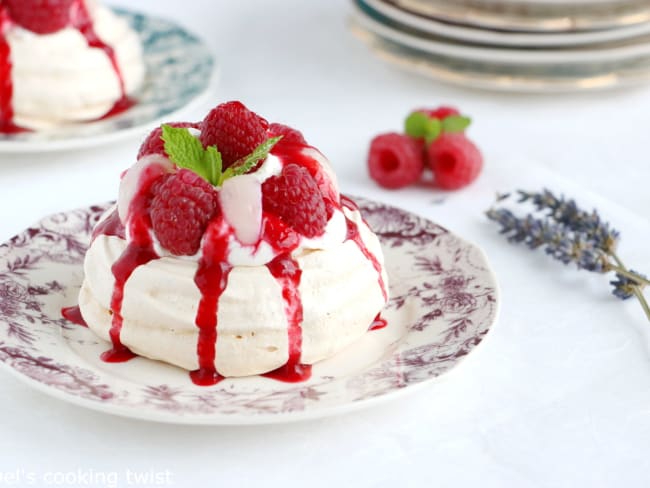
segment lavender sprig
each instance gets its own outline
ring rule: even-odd
[[[621,299],[626,299],[636,296],[650,321],[650,308],[643,294],[644,286],[650,285],[650,281],[642,274],[626,268],[615,253],[620,239],[620,233],[607,222],[603,221],[596,211],[587,212],[579,208],[574,200],[556,196],[546,188],[542,192],[526,192],[519,189],[517,203],[530,203],[536,211],[520,218],[506,208],[491,208],[486,213],[487,217],[500,225],[502,234],[506,235],[510,242],[524,244],[532,250],[543,248],[546,254],[566,265],[573,263],[580,269],[599,273],[616,272],[616,280],[610,281],[615,296]],[[497,195],[497,203],[508,199],[510,194]]]
[[[539,212],[547,211],[547,216],[562,224],[566,225],[570,230],[584,234],[600,248],[609,252],[614,252],[617,246],[620,235],[618,231],[610,227],[609,223],[603,221],[595,210],[588,212],[581,210],[573,199],[566,200],[563,196],[557,197],[547,189],[543,189],[541,193],[518,191],[519,197],[518,202],[522,203],[530,201]]]

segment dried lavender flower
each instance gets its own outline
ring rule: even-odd
[[[556,197],[549,189],[544,189],[540,192],[528,192],[520,190],[517,192],[519,196],[518,203],[531,202],[538,212],[547,211],[547,216],[559,223],[564,225],[572,231],[582,233],[599,248],[606,252],[615,252],[618,242],[620,233],[607,222],[603,222],[598,213],[594,210],[588,212],[579,208],[573,199],[565,199],[564,196]]]
[[[558,197],[546,188],[539,192],[517,191],[517,203],[531,203],[535,211],[523,217],[516,216],[511,210],[504,208],[491,208],[486,213],[487,217],[500,225],[500,231],[512,243],[523,243],[532,250],[543,248],[546,254],[565,264],[573,263],[580,269],[599,273],[616,272],[616,279],[609,282],[613,287],[613,295],[624,300],[636,295],[650,321],[650,308],[643,294],[643,289],[650,281],[642,274],[626,269],[616,254],[620,233],[607,222],[602,219],[596,210],[589,212],[582,210],[573,199],[567,199],[563,196]],[[497,203],[508,199],[511,194],[497,194]]]
[[[516,216],[510,210],[502,208],[497,209],[493,208],[486,212],[488,218],[500,224],[501,228],[500,233],[507,235],[509,242],[524,243],[533,250],[543,246],[546,254],[565,264],[575,263],[579,269],[602,273],[608,271],[607,260],[602,251],[582,235],[573,233],[564,225],[553,222],[549,219],[539,219],[530,214],[522,218]]]
[[[623,300],[629,299],[635,295],[635,289],[643,288],[645,286],[642,282],[637,280],[632,277],[625,276],[620,273],[616,273],[616,280],[610,281],[610,283],[614,288],[612,292],[614,296]],[[630,269],[630,273],[643,279],[647,279],[647,276]]]

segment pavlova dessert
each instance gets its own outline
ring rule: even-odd
[[[326,158],[306,141],[299,131],[280,124],[271,124],[238,102],[228,102],[215,107],[201,123],[171,123],[153,131],[141,146],[136,163],[122,175],[117,203],[98,221],[84,264],[85,277],[79,296],[80,311],[89,328],[113,345],[102,357],[107,361],[124,361],[136,354],[186,368],[196,384],[211,385],[225,377],[263,374],[290,382],[310,377],[310,365],[330,357],[363,336],[387,302],[387,281],[380,242],[363,220],[353,200],[339,194],[336,179]]]
[[[91,121],[126,109],[134,103],[130,98],[142,85],[145,70],[140,39],[126,21],[93,0],[0,0],[0,133],[45,129],[67,123]]]

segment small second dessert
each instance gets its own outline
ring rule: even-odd
[[[129,107],[133,102],[129,99],[142,85],[145,71],[140,39],[126,21],[93,0],[1,0],[0,5],[0,133],[46,129],[69,123],[92,121]]]
[[[301,133],[284,125],[270,124],[238,102],[228,102],[213,109],[201,123],[170,124],[152,132],[140,149],[138,160],[122,177],[117,205],[108,211],[97,226],[84,263],[85,278],[79,297],[80,310],[90,329],[113,345],[102,357],[107,361],[124,361],[137,354],[188,369],[195,383],[209,386],[223,377],[265,374],[291,382],[309,377],[310,365],[334,355],[364,335],[386,303],[388,286],[380,242],[363,220],[354,202],[339,194],[336,179],[326,158],[315,148],[307,144]]]

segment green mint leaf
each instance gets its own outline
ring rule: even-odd
[[[439,119],[435,118],[427,118],[426,122],[424,126],[424,137],[427,144],[431,143],[433,141],[438,138],[441,133],[443,129],[443,125]]]
[[[442,130],[449,133],[458,132],[462,132],[469,126],[471,122],[470,118],[463,116],[457,116],[453,115],[445,118],[442,123]]]
[[[427,123],[430,119],[427,115],[421,112],[413,112],[405,119],[405,133],[410,136],[416,138],[421,138],[425,136],[426,132],[426,127]]]
[[[200,141],[190,133],[187,128],[175,128],[165,123],[162,127],[162,138],[164,142],[164,148],[171,161],[179,167],[191,170],[210,182],[209,175],[204,164],[204,149]]]
[[[220,186],[222,182],[222,157],[216,146],[209,146],[205,151],[203,157],[204,166],[206,169],[208,176],[208,181],[215,186]]]
[[[222,181],[228,178],[245,174],[249,171],[260,161],[266,158],[273,147],[283,136],[279,136],[268,139],[256,147],[252,153],[236,162],[223,173]]]

